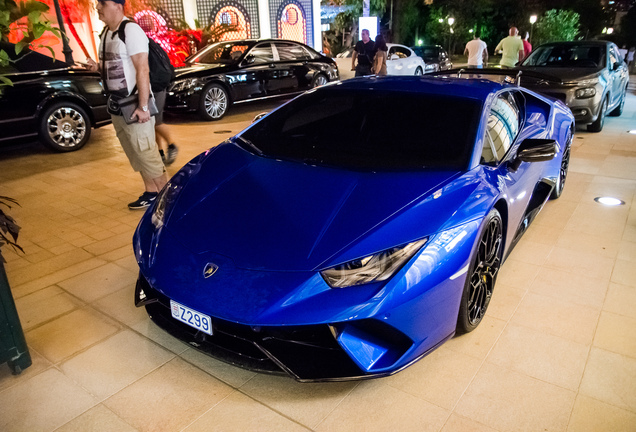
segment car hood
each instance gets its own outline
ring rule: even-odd
[[[223,144],[201,159],[200,165],[181,191],[164,227],[193,254],[219,254],[232,260],[237,267],[245,269],[276,271],[309,271],[413,241],[438,230],[457,210],[457,202],[443,204],[444,199],[430,200],[424,199],[460,173],[456,171],[394,173],[377,173],[342,170],[256,156],[233,144]],[[417,206],[415,213],[404,211]]]
[[[201,74],[209,74],[209,70],[213,73],[217,73],[229,69],[229,65],[223,64],[198,64],[193,64],[183,67],[177,68],[175,71],[175,76],[177,79],[182,78],[186,78],[190,76],[197,76]]]
[[[597,77],[602,72],[598,69],[590,68],[579,68],[531,67],[519,67],[520,70],[526,72],[532,72],[543,75],[545,79],[559,83],[566,83],[579,80],[590,79]],[[523,80],[523,74],[522,76],[522,82]]]

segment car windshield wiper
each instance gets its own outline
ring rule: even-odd
[[[260,149],[254,144],[249,140],[246,139],[241,136],[237,136],[236,139],[239,140],[250,148],[260,156],[263,156],[264,154],[261,149]]]

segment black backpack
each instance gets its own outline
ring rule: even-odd
[[[150,81],[152,92],[159,92],[165,90],[169,85],[174,76],[174,69],[166,52],[158,43],[151,38],[148,38],[149,42],[149,48],[148,59],[150,75]],[[118,36],[125,45],[125,27],[128,23],[135,22],[131,20],[124,20],[120,25],[117,31]],[[102,34],[106,31],[108,27],[104,27]]]

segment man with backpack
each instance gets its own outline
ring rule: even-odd
[[[156,120],[150,115],[149,102],[151,95],[151,86],[149,72],[149,40],[139,25],[128,20],[124,14],[125,0],[98,0],[97,9],[99,17],[106,25],[101,37],[99,50],[100,64],[88,59],[88,69],[101,72],[103,85],[109,96],[108,107],[117,136],[134,170],[140,172],[146,191],[135,201],[127,205],[130,210],[147,209],[155,200],[158,193],[167,182],[167,174],[157,147],[154,128]],[[135,122],[128,124],[122,115],[117,101],[136,93],[138,97],[138,104],[131,117]]]

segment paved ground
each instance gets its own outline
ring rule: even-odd
[[[189,430],[291,431],[295,430],[338,431],[636,431],[636,280],[636,136],[626,132],[636,128],[636,99],[631,88],[623,117],[609,119],[602,134],[576,133],[570,172],[562,199],[549,203],[504,266],[486,319],[475,332],[452,340],[410,368],[390,378],[361,382],[301,385],[289,379],[255,374],[212,360],[158,330],[132,302],[137,269],[131,250],[131,236],[141,214],[125,207],[142,192],[140,178],[132,172],[110,126],[96,131],[86,149],[70,154],[53,154],[38,145],[0,151],[0,194],[17,198],[22,206],[11,211],[23,229],[19,240],[27,254],[18,256],[5,248],[8,274],[34,362],[21,376],[11,376],[7,366],[0,366],[0,431],[168,431]],[[255,113],[271,108],[268,104],[238,109],[220,123],[204,123],[181,117],[172,119],[181,153],[170,175],[190,158],[246,127]],[[627,203],[617,208],[601,207],[592,200],[598,195],[614,195]]]

